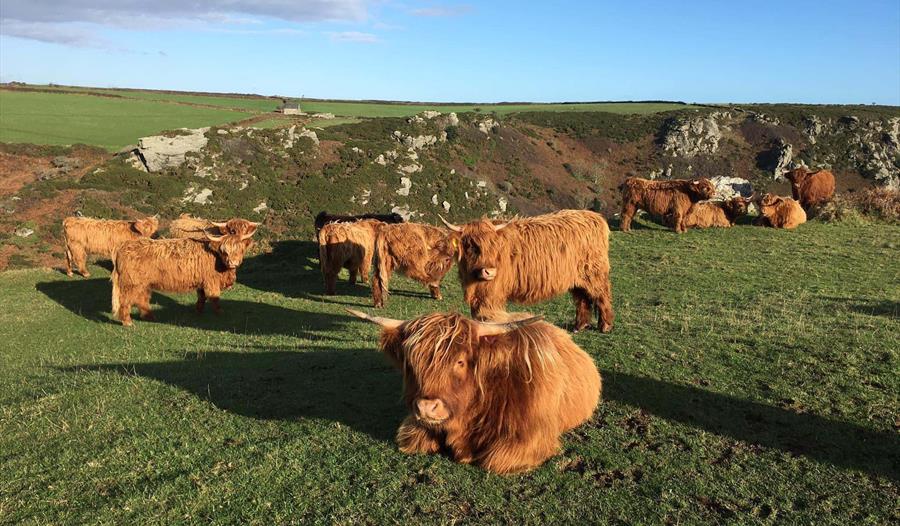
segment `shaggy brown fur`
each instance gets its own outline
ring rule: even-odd
[[[349,284],[355,284],[358,276],[364,282],[368,283],[370,270],[374,253],[376,235],[384,223],[376,220],[362,220],[354,223],[330,223],[323,226],[318,235],[320,267],[325,281],[326,293],[330,295],[335,294],[335,287],[338,274],[343,267],[349,270]]]
[[[835,179],[833,173],[827,170],[808,171],[805,167],[799,167],[789,172],[784,176],[791,182],[793,199],[799,201],[804,210],[808,212],[813,207],[825,204],[833,198],[835,190]]]
[[[683,224],[687,228],[703,228],[718,227],[727,228],[733,226],[738,217],[746,215],[749,200],[740,196],[737,196],[727,201],[709,201],[694,203],[685,215]]]
[[[639,208],[658,218],[664,218],[670,215],[675,232],[685,232],[684,217],[693,203],[704,200],[711,199],[715,193],[715,188],[711,181],[705,178],[694,180],[686,180],[678,179],[657,181],[634,177],[628,177],[620,187],[622,194],[621,231],[630,231],[631,222],[634,215]]]
[[[529,320],[502,333],[485,336],[479,335],[479,328],[486,325],[455,314],[434,313],[405,322],[397,328],[383,328],[380,350],[401,370],[404,380],[404,400],[410,412],[398,430],[396,439],[401,451],[410,454],[431,454],[446,450],[457,462],[475,464],[495,473],[513,473],[534,469],[559,451],[561,434],[580,425],[591,417],[600,399],[601,377],[594,362],[565,332],[546,322]],[[503,321],[527,316],[520,313]]]
[[[555,213],[510,221],[506,226],[498,226],[487,220],[476,221],[460,227],[459,274],[465,297],[474,318],[491,319],[496,313],[503,312],[508,301],[530,304],[545,300],[570,290],[576,305],[575,331],[589,327],[592,308],[598,311],[598,326],[603,333],[611,331],[614,318],[608,253],[609,227],[602,215],[589,211],[563,210]]]
[[[455,236],[446,230],[429,225],[413,223],[385,224],[379,232],[376,240],[374,262],[375,268],[372,292],[375,307],[383,307],[388,294],[388,288],[390,277],[395,270],[410,278],[428,286],[432,298],[441,300],[440,282],[452,266],[456,253]]]
[[[236,234],[241,235],[254,233],[260,224],[240,218],[233,218],[226,222],[216,222],[201,218],[194,217],[189,214],[182,214],[176,219],[171,222],[168,229],[168,238],[186,238],[200,240],[205,240],[207,234],[215,236],[226,234]]]
[[[314,223],[315,229],[317,233],[321,230],[324,225],[331,223],[353,222],[361,220],[370,219],[392,224],[401,223],[405,222],[402,216],[396,213],[386,214],[381,214],[369,213],[358,215],[348,215],[332,214],[322,211],[316,217]]]
[[[157,230],[159,225],[158,219],[154,217],[131,221],[121,220],[110,220],[75,217],[68,217],[63,220],[63,227],[65,243],[66,267],[67,276],[73,276],[72,268],[73,264],[77,267],[81,275],[86,278],[91,276],[86,267],[87,256],[93,254],[101,254],[113,260],[116,249],[124,242],[144,237],[150,238]]]
[[[798,202],[791,198],[778,196],[771,194],[766,194],[758,201],[758,207],[761,212],[756,224],[776,228],[792,229],[807,221],[806,213]]]
[[[137,305],[143,319],[154,319],[150,309],[150,298],[153,290],[169,292],[185,292],[196,290],[198,298],[196,308],[201,313],[208,298],[215,312],[220,312],[219,299],[221,292],[231,287],[236,282],[236,270],[241,263],[245,252],[251,245],[250,234],[228,234],[203,241],[191,239],[164,239],[160,240],[140,239],[124,243],[116,253],[114,268],[111,275],[112,285],[112,308],[114,316],[127,326],[132,325],[131,316],[132,305]]]

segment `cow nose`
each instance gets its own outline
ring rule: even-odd
[[[438,421],[442,421],[446,419],[448,415],[443,403],[440,399],[419,399],[416,404],[418,416],[427,420]]]
[[[492,280],[496,277],[497,269],[495,268],[481,268],[481,278],[485,280]]]

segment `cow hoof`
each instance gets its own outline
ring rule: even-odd
[[[126,321],[122,321],[122,325],[125,327],[133,327],[133,322],[130,320],[124,320]]]
[[[584,324],[579,326],[577,326],[572,330],[573,334],[579,333],[589,327],[589,322],[588,324]]]
[[[602,324],[599,328],[601,333],[607,334],[611,332],[613,327],[611,324]]]
[[[86,272],[82,274],[84,278],[89,278],[91,277],[91,273],[87,272]]]

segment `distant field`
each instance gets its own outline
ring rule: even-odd
[[[150,90],[130,90],[109,88],[52,86],[37,85],[32,87],[36,89],[56,91],[68,93],[94,93],[102,95],[114,95],[127,98],[202,105],[219,106],[225,108],[244,110],[256,112],[267,112],[274,111],[281,104],[280,100],[260,96],[248,97],[221,96],[183,93],[168,93]]]
[[[182,127],[192,128],[229,123],[248,118],[246,113],[223,109],[217,109],[170,104],[148,100],[112,98],[60,93],[22,92],[0,90],[0,142],[19,142],[39,144],[68,144],[81,143],[100,146],[109,150],[115,150],[134,142],[140,137],[154,134],[164,130]]]
[[[301,106],[302,110],[308,113],[328,112],[343,116],[368,117],[398,117],[409,116],[427,110],[434,110],[444,112],[467,112],[479,110],[484,113],[496,113],[500,115],[526,111],[599,111],[626,114],[642,114],[689,108],[690,106],[672,103],[596,103],[574,104],[514,104],[506,105],[490,104],[458,105],[450,104],[446,105],[402,104],[333,101],[302,101]]]

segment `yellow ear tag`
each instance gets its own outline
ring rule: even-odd
[[[452,238],[451,241],[452,245],[454,248],[458,248],[458,242],[456,238]]]

